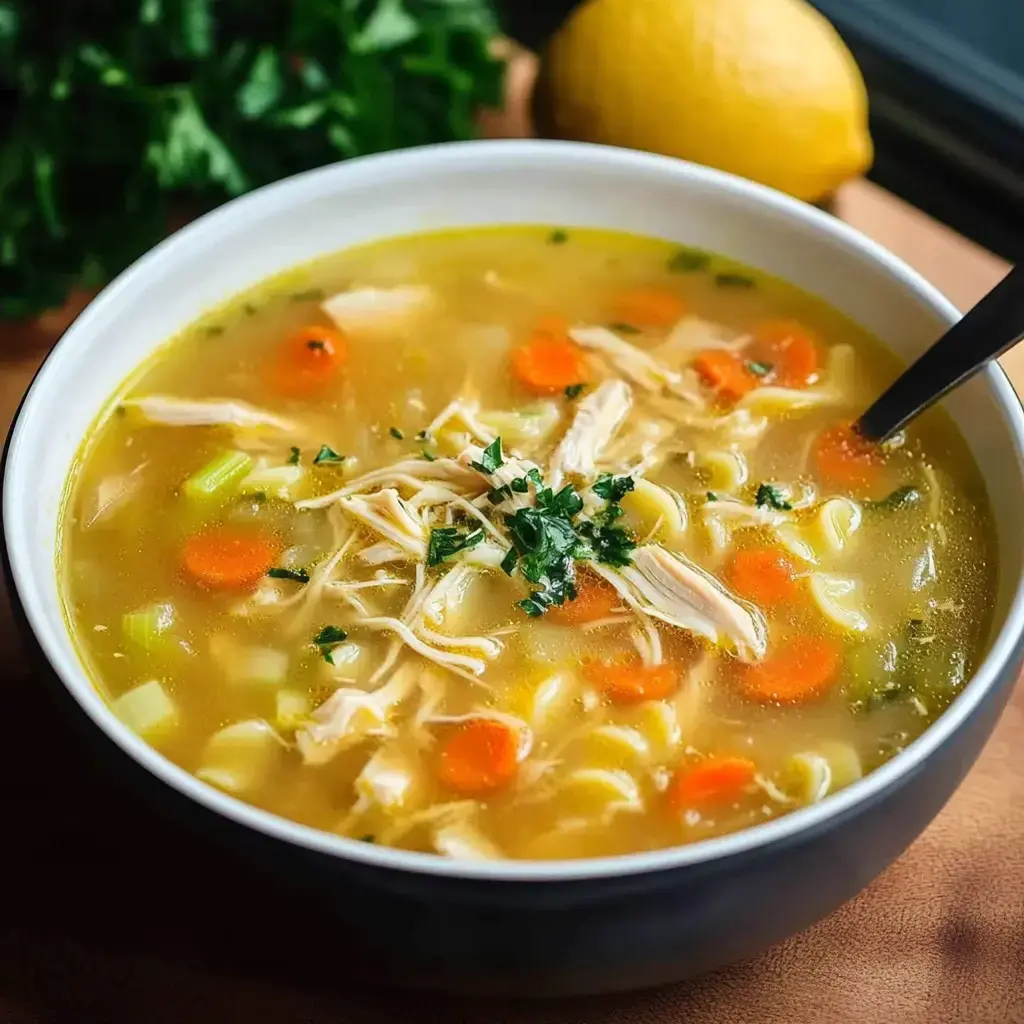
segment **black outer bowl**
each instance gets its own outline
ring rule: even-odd
[[[1024,641],[1020,641],[994,684],[957,731],[926,762],[901,774],[891,786],[825,821],[777,841],[693,865],[638,874],[567,881],[497,881],[429,875],[358,863],[295,846],[235,823],[194,802],[147,772],[92,724],[49,667],[29,627],[11,578],[6,545],[0,545],[12,607],[39,674],[82,737],[84,752],[202,842],[210,838],[291,895],[291,929],[315,935],[319,952],[363,981],[518,996],[588,994],[645,987],[681,980],[755,955],[822,918],[855,895],[907,848],[950,798],[981,751],[1009,697],[1024,658]],[[0,473],[6,468],[8,437]]]

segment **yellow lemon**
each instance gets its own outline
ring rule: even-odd
[[[576,11],[552,41],[545,56],[537,102],[538,119],[545,130],[562,137],[652,151],[707,164],[764,183],[809,201],[821,200],[845,180],[864,171],[872,161],[872,145],[867,126],[867,101],[864,83],[852,56],[828,21],[802,0],[589,0]]]

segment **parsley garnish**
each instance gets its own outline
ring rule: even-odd
[[[621,334],[634,335],[641,333],[641,329],[629,323],[621,322],[617,322],[609,325],[609,329]]]
[[[916,506],[920,502],[922,497],[920,491],[915,487],[906,485],[896,489],[885,498],[878,500],[865,502],[866,508],[878,510],[900,510]]]
[[[479,528],[463,535],[456,527],[444,527],[432,529],[428,546],[427,561],[428,566],[434,566],[462,551],[471,549],[481,542],[484,536],[483,530]]]
[[[369,833],[361,836],[359,841],[370,844],[374,844],[376,840],[374,835]]]
[[[554,245],[559,245],[564,244],[570,239],[567,231],[563,229],[556,229],[549,234],[548,239],[548,243]]]
[[[706,498],[708,502],[716,502],[719,500],[719,496],[715,492],[707,491],[706,494]]]
[[[298,465],[300,461],[300,449],[294,446],[290,448],[290,455],[288,459],[288,465]]]
[[[755,287],[756,281],[748,275],[736,273],[720,273],[715,275],[715,284],[721,287],[726,287],[746,289]]]
[[[427,449],[425,447],[421,452],[422,458],[429,462],[435,462],[437,457]]]
[[[504,465],[501,438],[499,437],[483,451],[480,461],[474,461],[470,463],[472,468],[485,475],[491,475]]]
[[[600,497],[612,503],[618,503],[628,493],[634,490],[636,481],[630,476],[614,477],[610,474],[602,474],[593,485],[592,489]]]
[[[578,383],[567,386],[564,390],[565,396],[569,399],[576,399],[585,390],[586,386],[584,383]]]
[[[304,569],[293,569],[281,567],[273,567],[268,570],[266,575],[272,578],[289,580],[300,583],[308,583],[310,578],[308,572]]]
[[[429,440],[429,436],[426,430],[419,430],[415,436],[415,440],[422,442]]]
[[[325,296],[324,290],[320,288],[310,288],[303,291],[292,293],[289,297],[290,301],[295,302],[309,302],[322,300]]]
[[[767,376],[773,370],[773,364],[759,361],[752,360],[747,362],[747,369],[756,376],[761,377]]]
[[[755,502],[758,507],[767,506],[779,510],[792,510],[792,505],[784,499],[782,492],[774,486],[768,483],[762,483],[758,488],[756,493]]]
[[[306,342],[307,348],[314,351],[326,349],[326,345],[324,341],[319,339],[311,339]]]
[[[667,263],[668,271],[679,273],[687,273],[694,272],[704,269],[710,263],[710,257],[705,253],[696,250],[683,248],[679,250]]]
[[[334,647],[347,639],[347,633],[342,629],[333,625],[326,625],[313,638],[313,644],[317,647],[324,659],[330,664],[334,664],[332,651]]]
[[[313,460],[314,465],[329,464],[338,464],[343,463],[346,457],[337,453],[327,445],[322,445],[319,451]]]
[[[403,431],[396,427],[393,426],[389,428],[389,433],[391,437],[399,441],[404,440],[404,435]]]

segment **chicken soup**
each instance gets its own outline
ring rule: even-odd
[[[851,321],[790,285],[710,254],[624,234],[539,227],[468,230],[398,239],[344,252],[261,284],[173,338],[117,395],[84,446],[69,491],[59,562],[68,616],[94,681],[128,727],[205,783],[286,818],[363,841],[464,858],[564,858],[627,853],[683,844],[747,827],[828,797],[911,742],[955,697],[981,656],[995,571],[990,515],[978,471],[948,418],[935,411],[881,447],[860,440],[849,423],[898,371],[890,355]]]

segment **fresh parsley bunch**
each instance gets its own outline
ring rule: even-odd
[[[72,283],[101,284],[159,240],[177,213],[207,208],[257,186],[307,168],[366,153],[474,136],[476,109],[501,102],[502,66],[489,50],[497,25],[487,0],[0,0],[0,318],[23,317],[60,303]]]

